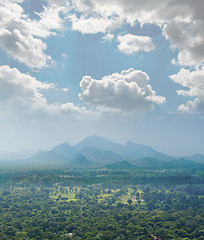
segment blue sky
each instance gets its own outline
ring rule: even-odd
[[[131,0],[127,2],[123,0],[88,0],[60,0],[56,1],[50,0],[4,0],[0,5],[1,28],[0,33],[0,128],[0,151],[17,151],[39,149],[46,149],[63,142],[75,143],[90,135],[97,134],[117,142],[124,143],[128,140],[151,146],[160,151],[172,155],[187,155],[197,153],[204,153],[203,145],[204,127],[203,121],[204,111],[204,40],[203,27],[204,19],[201,11],[204,7],[203,0],[190,1],[158,0],[153,2],[148,0]]]

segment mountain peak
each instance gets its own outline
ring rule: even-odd
[[[70,145],[66,142],[65,142],[61,144],[55,147],[54,147],[52,151],[58,154],[60,154],[66,156],[71,156],[76,153],[76,152],[73,146]]]
[[[82,153],[78,153],[71,162],[74,166],[80,167],[84,167],[92,165],[93,163],[86,158]]]
[[[100,150],[111,150],[113,145],[115,146],[120,144],[114,143],[112,142],[103,137],[96,135],[92,135],[94,136],[90,136],[86,138],[82,141],[80,142],[76,145],[74,146],[79,149],[83,149],[85,147],[92,147],[96,148]]]
[[[66,142],[63,143],[58,145],[53,148],[57,148],[60,147],[63,148],[61,147],[65,148],[71,146]]]
[[[91,135],[93,136],[90,136],[84,139],[82,142],[86,142],[87,143],[91,142],[91,143],[96,141],[99,142],[108,142],[110,141],[105,138],[101,136],[95,135]]]

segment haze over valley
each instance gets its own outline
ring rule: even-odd
[[[0,0],[0,240],[178,240],[204,240],[204,0]]]

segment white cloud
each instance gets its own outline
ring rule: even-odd
[[[80,32],[84,34],[109,33],[127,23],[133,25],[138,23],[142,24],[155,24],[161,27],[164,35],[170,42],[170,46],[179,50],[178,57],[171,62],[188,66],[198,66],[203,64],[204,60],[204,31],[202,31],[204,23],[204,18],[202,12],[204,8],[204,4],[203,0],[182,0],[178,1],[172,0],[156,0],[152,1],[146,0],[132,0],[128,1],[124,0],[105,0],[101,1],[97,0],[73,0],[69,2],[62,0],[55,1],[53,0],[45,0],[48,4],[39,15],[39,20],[33,20],[26,16],[20,4],[21,0],[17,1],[4,0],[0,5],[0,44],[3,49],[16,59],[32,68],[40,69],[43,67],[48,67],[52,61],[50,57],[45,53],[46,45],[41,38],[45,38],[50,36],[56,34],[56,30],[63,30],[63,21],[66,16],[72,24],[72,29]],[[130,52],[135,44],[131,44],[127,43],[124,51]],[[20,34],[15,34],[17,29]],[[29,57],[25,55],[26,50]],[[10,45],[6,42],[9,41]]]
[[[1,110],[3,107],[5,111],[9,110],[20,111],[18,110],[32,112],[35,110],[43,109],[47,106],[47,102],[39,90],[52,88],[53,86],[52,84],[42,83],[34,78],[28,75],[23,74],[16,69],[15,68],[11,69],[10,67],[5,65],[6,66],[0,66],[0,102]]]
[[[180,95],[193,98],[195,99],[191,101],[187,101],[186,105],[184,104],[180,105],[178,109],[180,111],[190,113],[204,113],[204,70],[198,70],[192,71],[182,68],[178,73],[170,76],[170,77],[174,82],[179,84],[185,88],[189,88],[186,90],[179,90],[176,92]]]
[[[111,0],[113,1],[105,0],[102,1],[98,0],[72,0],[72,3],[75,10],[85,16],[90,16],[97,15],[108,20],[110,18],[114,16],[120,21],[119,28],[121,24],[126,22],[132,25],[136,24],[138,21],[142,24],[149,23],[155,23],[159,24],[164,22],[164,18],[165,18],[167,14],[163,12],[170,2],[174,0],[165,0],[167,1],[159,0],[150,1],[146,0],[132,0],[128,1],[124,0]],[[162,14],[164,16],[157,16]],[[168,12],[172,10],[170,9]]]
[[[120,44],[118,45],[118,49],[122,52],[126,54],[132,54],[136,52],[141,51],[149,52],[155,49],[155,45],[152,42],[151,38],[147,36],[138,36],[130,34],[125,34],[127,35],[119,36],[117,37],[117,41],[118,40]]]
[[[54,84],[47,83],[43,83],[28,75],[22,73],[15,68],[11,68],[5,64],[4,66],[0,66],[0,107],[1,111],[5,115],[28,116],[34,117],[38,116],[59,117],[72,117],[79,118],[88,117],[93,118],[98,117],[98,113],[88,110],[84,107],[75,106],[73,103],[68,103],[62,104],[58,103],[52,104],[48,104],[46,99],[41,92],[42,91],[48,89],[55,88]]]
[[[64,6],[66,6],[64,5],[69,6],[67,1],[65,0],[46,0],[47,3],[51,5],[54,5],[58,7]]]
[[[5,0],[0,3],[0,46],[11,56],[15,59],[33,69],[40,69],[44,67],[49,67],[53,62],[50,56],[45,53],[47,46],[41,38],[45,38],[51,35],[56,34],[54,30],[63,30],[63,21],[60,16],[61,12],[65,11],[66,8],[62,6],[56,7],[56,5],[44,7],[44,12],[38,13],[40,20],[35,20],[37,19],[31,20],[28,16],[24,14],[24,10],[18,3],[23,1],[12,1]]]
[[[45,54],[44,52],[47,46],[46,45],[41,39],[35,38],[24,28],[26,26],[21,22],[17,22],[19,21],[12,20],[7,24],[6,29],[2,29],[0,33],[0,46],[9,54],[14,58],[20,62],[25,64],[29,67],[33,68],[34,69],[39,69],[43,67],[48,67],[52,62],[52,60],[50,56]]]
[[[69,89],[67,88],[63,88],[61,89],[65,92],[69,91]]]
[[[105,42],[110,42],[116,37],[112,34],[109,33],[102,38]]]
[[[88,23],[92,22],[91,25],[94,30],[87,30],[83,24],[78,24],[72,28],[85,33],[93,33],[101,32],[105,33],[110,32],[110,23],[112,18],[115,17],[115,27],[120,27],[124,23],[128,23],[133,26],[139,22],[141,25],[146,24],[155,24],[161,27],[164,35],[170,42],[170,46],[179,50],[178,58],[173,60],[173,62],[182,65],[190,66],[201,65],[204,61],[204,31],[202,31],[204,23],[203,11],[204,7],[204,0],[182,0],[178,1],[172,0],[156,0],[152,1],[146,0],[132,0],[128,1],[124,0],[111,0],[113,1],[105,0],[102,1],[98,0],[74,0],[72,3],[76,11],[81,14],[81,19]],[[96,18],[93,16],[99,16]]]
[[[69,18],[72,23],[72,28],[73,30],[81,32],[83,34],[91,34],[102,33],[106,33],[108,29],[112,30],[118,27],[120,21],[119,20],[117,17],[113,17],[109,18],[98,16],[88,16],[81,15],[81,17],[79,18],[75,16],[77,15],[71,15]]]
[[[185,20],[181,19],[183,20],[176,20],[172,21],[167,24],[165,24],[164,29],[163,31],[166,38],[169,39],[171,47],[175,49],[177,47],[180,51],[178,55],[178,60],[174,59],[173,62],[178,64],[181,65],[192,66],[197,65],[197,66],[201,65],[204,61],[204,35],[202,31],[200,31],[202,28],[204,22],[203,22],[199,20],[192,21],[191,19],[189,20]]]
[[[84,100],[88,104],[98,106],[96,107],[112,110],[117,110],[127,112],[135,111],[136,112],[142,112],[154,109],[154,104],[160,104],[165,102],[165,98],[161,96],[157,96],[155,91],[153,91],[151,85],[148,84],[149,79],[148,75],[140,70],[136,70],[132,69],[122,71],[121,74],[117,73],[104,77],[100,80],[93,79],[89,76],[84,76],[80,83],[80,86],[82,91],[79,95],[80,99]]]
[[[203,13],[204,5],[204,0],[182,0],[178,1],[174,0],[157,0],[153,1],[143,0],[132,0],[128,1],[124,0],[102,0],[76,0],[72,2],[76,9],[82,16],[86,16],[87,20],[91,17],[96,16],[106,20],[106,22],[114,16],[117,17],[118,23],[117,27],[120,28],[123,23],[128,23],[132,26],[138,23],[142,25],[147,24],[154,24],[160,27],[164,36],[169,42],[172,49],[177,51],[178,55],[172,61],[171,63],[186,66],[190,66],[199,69],[204,63],[204,31],[202,31],[204,24],[204,17]],[[178,107],[179,111],[191,113],[204,112],[204,88],[202,87],[204,83],[203,70],[190,71],[182,69],[178,74],[171,76],[174,81],[176,81],[183,86],[190,89],[186,91],[178,91],[178,94],[190,97],[194,97],[194,100],[188,101],[184,104]],[[154,49],[155,47],[151,41],[151,39],[146,38],[146,43],[137,37],[129,34],[123,36],[119,36],[117,40],[119,41],[118,49],[125,54],[131,54],[140,50],[149,51]],[[80,95],[86,102],[98,105],[115,108],[121,108],[113,104],[110,107],[105,98],[105,96],[103,101],[99,96],[99,100],[91,91],[92,87],[91,83],[94,85],[96,80],[92,79],[83,79],[82,82],[90,82],[90,89],[88,88]],[[108,26],[103,29],[103,33],[112,33]],[[97,29],[97,22],[94,22],[94,29]],[[185,72],[185,81],[181,80]],[[80,27],[76,30],[80,31]],[[104,82],[103,79],[99,81]],[[103,86],[105,90],[107,87]],[[199,83],[196,79],[199,79]],[[109,90],[108,85],[107,90]]]

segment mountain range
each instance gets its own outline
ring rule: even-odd
[[[129,141],[124,145],[117,143],[112,142],[102,137],[100,137],[95,135],[85,139],[79,143],[73,146],[69,145],[68,143],[64,143],[60,145],[53,148],[53,152],[58,153],[65,156],[70,156],[77,153],[78,152],[94,152],[101,151],[105,154],[112,155],[114,154],[118,156],[115,157],[121,157],[135,160],[144,157],[155,157],[162,160],[172,160],[172,157],[169,156],[159,152],[155,150],[149,146],[134,143]]]
[[[203,166],[204,162],[204,156],[200,154],[193,155],[193,156],[178,158],[174,158],[163,153],[156,151],[152,147],[128,141],[125,145],[120,144],[118,143],[112,142],[102,137],[94,135],[87,138],[75,145],[70,145],[66,143],[56,146],[52,149],[48,151],[40,151],[33,155],[33,156],[23,160],[22,163],[26,165],[27,164],[34,166],[55,166],[79,168],[99,167],[103,167],[115,169],[134,169],[135,167],[139,168],[156,169],[163,168],[188,167]]]

